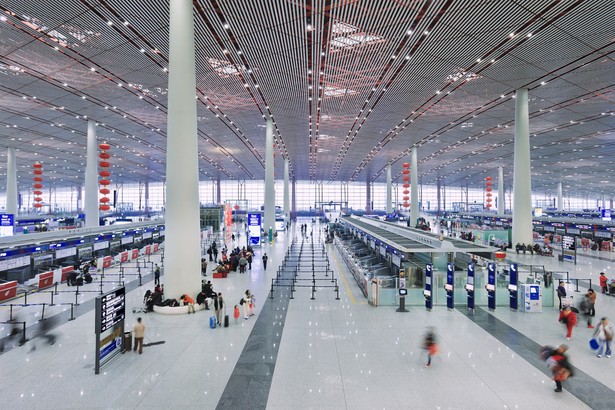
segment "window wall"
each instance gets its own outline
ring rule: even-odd
[[[365,182],[330,182],[296,181],[296,210],[301,211],[314,209],[316,202],[348,202],[348,207],[353,210],[364,210],[366,206],[366,197],[367,187]],[[244,204],[249,209],[260,209],[264,202],[264,181],[244,181],[224,180],[219,182],[222,203],[228,202]],[[46,189],[42,195],[44,206],[41,212],[68,213],[82,211],[85,194],[81,186]],[[480,188],[441,187],[440,210],[479,209],[485,202],[485,190]],[[109,187],[112,191],[111,197],[113,201],[113,191],[117,193],[116,206],[126,211],[145,210],[145,184],[133,184],[119,184]],[[594,198],[575,198],[564,196],[564,210],[594,209],[599,206],[610,207],[610,199]],[[422,210],[438,210],[437,185],[419,185],[419,200]],[[164,210],[165,186],[162,182],[149,183],[149,209],[154,212]],[[199,200],[203,206],[217,203],[217,181],[201,181],[199,185]],[[373,183],[371,187],[372,209],[379,211],[386,211],[386,183]],[[31,191],[22,191],[20,213],[36,213],[32,207],[33,196]],[[532,196],[532,205],[542,207],[555,203],[552,195],[541,194]],[[401,184],[393,184],[393,200],[396,209],[402,209],[403,188]],[[283,207],[283,180],[275,180],[276,197],[275,202],[277,206]],[[512,194],[508,190],[505,195],[505,208],[510,211],[513,201]],[[6,207],[5,193],[0,193],[0,211],[4,211]],[[493,190],[493,209],[497,209],[496,200],[499,200],[497,190]]]

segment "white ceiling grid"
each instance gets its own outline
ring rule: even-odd
[[[528,87],[532,154],[532,190],[552,193],[560,180],[571,195],[613,197],[615,180],[596,176],[615,172],[611,159],[615,154],[613,105],[615,6],[602,0],[497,0],[489,1],[457,0],[344,0],[194,0],[198,124],[201,179],[263,179],[264,171],[265,118],[273,116],[276,141],[276,175],[282,176],[282,157],[290,160],[293,179],[383,181],[386,165],[391,163],[397,178],[414,144],[418,147],[421,182],[482,187],[486,176],[496,177],[498,164],[504,166],[507,185],[512,184],[515,88]],[[169,0],[67,0],[61,3],[14,0],[0,4],[0,135],[7,146],[16,146],[20,189],[31,187],[31,163],[42,159],[52,186],[82,185],[86,122],[90,117],[98,122],[98,138],[112,143],[113,183],[165,180]]]

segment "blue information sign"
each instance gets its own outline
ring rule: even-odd
[[[454,309],[454,266],[452,263],[448,263],[447,268],[447,278],[445,287],[447,298],[447,309]]]
[[[424,295],[425,299],[425,306],[427,310],[432,310],[432,291],[433,269],[433,264],[426,264],[425,277],[426,275]]]
[[[487,283],[486,287],[488,294],[488,308],[495,311],[496,305],[496,267],[495,263],[491,262],[487,266],[488,270]]]
[[[12,214],[0,214],[0,237],[5,236],[10,236],[14,235],[14,215]]]
[[[261,227],[262,213],[248,213],[248,238],[250,246],[260,246],[261,242]]]
[[[510,278],[508,287],[510,300],[510,308],[516,310],[518,309],[518,265],[515,263],[511,263],[509,273],[510,271]]]
[[[475,277],[474,264],[470,263],[468,265],[466,290],[467,292],[467,307],[470,309],[474,309],[475,307],[474,291],[475,281]]]

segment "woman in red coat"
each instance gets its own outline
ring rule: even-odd
[[[576,314],[571,310],[570,306],[566,306],[560,312],[559,318],[559,322],[564,323],[567,329],[566,339],[569,340],[572,336],[572,331],[573,327],[577,325],[577,318]]]

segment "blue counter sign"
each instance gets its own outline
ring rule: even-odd
[[[14,214],[0,214],[0,237],[7,236],[13,236],[14,234]]]
[[[260,246],[261,234],[261,226],[262,214],[258,213],[248,213],[248,238],[250,246]]]

